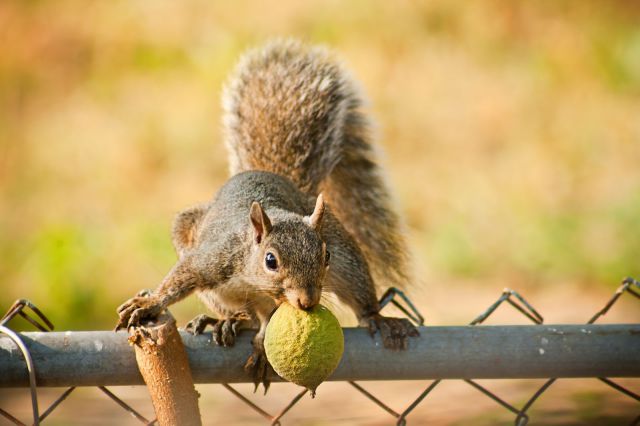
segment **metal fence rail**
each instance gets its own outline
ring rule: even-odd
[[[339,381],[360,380],[396,380],[579,377],[640,377],[640,324],[617,325],[565,325],[420,327],[421,336],[411,340],[409,350],[392,352],[383,348],[377,339],[373,340],[365,329],[345,328],[345,351],[341,364],[329,380]],[[38,386],[103,386],[144,384],[138,370],[133,349],[127,342],[127,332],[94,331],[90,332],[39,332],[23,333],[21,337],[33,360]],[[243,332],[233,348],[223,348],[212,343],[210,332],[196,337],[182,331],[182,338],[188,353],[194,380],[198,383],[229,383],[250,382],[250,378],[243,370],[244,362],[250,354],[252,332]],[[0,387],[29,386],[27,370],[21,351],[9,337],[0,337]]]
[[[515,425],[523,425],[528,422],[530,409],[557,379],[567,377],[595,377],[612,389],[640,402],[640,395],[613,381],[607,377],[640,377],[640,324],[594,325],[596,321],[608,312],[624,293],[640,300],[640,282],[627,277],[603,307],[590,318],[586,325],[542,325],[543,317],[517,292],[505,289],[495,303],[465,327],[421,327],[421,337],[411,341],[408,351],[390,353],[362,329],[345,329],[345,352],[342,362],[330,380],[344,381],[394,418],[397,424],[404,425],[410,413],[445,379],[461,379],[515,415]],[[72,393],[76,386],[98,386],[102,392],[143,424],[154,424],[156,420],[149,421],[104,386],[109,385],[143,384],[126,333],[102,332],[52,332],[53,326],[37,308],[26,300],[19,300],[0,321],[0,387],[30,387],[34,425],[44,420]],[[303,390],[275,415],[269,413],[228,384],[249,381],[241,366],[250,352],[251,333],[244,332],[233,348],[220,348],[212,345],[210,335],[192,336],[183,332],[182,338],[186,346],[195,381],[201,383],[219,383],[272,424],[280,424],[280,420],[300,399],[307,391]],[[401,411],[394,410],[353,380],[433,380]],[[481,378],[549,378],[519,409],[473,380]],[[528,326],[477,326],[504,304],[511,305],[536,325]],[[422,325],[422,317],[401,292],[391,289],[381,298],[381,305],[393,304],[418,325]],[[42,413],[38,408],[37,386],[71,386]],[[17,333],[8,328],[8,322],[20,315],[41,332]],[[1,408],[0,415],[16,424],[25,424]],[[640,425],[640,416],[630,417],[631,425]]]

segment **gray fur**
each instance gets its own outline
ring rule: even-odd
[[[117,328],[138,325],[141,319],[157,315],[163,308],[196,291],[209,308],[223,317],[222,322],[200,316],[191,324],[199,331],[209,323],[218,326],[218,340],[231,344],[232,324],[239,318],[248,318],[261,329],[254,339],[255,350],[245,366],[254,373],[254,380],[267,384],[267,364],[262,345],[266,324],[275,306],[285,300],[304,310],[318,304],[322,291],[331,292],[354,310],[360,324],[381,332],[385,347],[396,349],[406,348],[406,338],[418,334],[407,320],[380,316],[372,272],[378,282],[388,285],[405,284],[407,257],[398,217],[393,211],[389,195],[369,141],[367,121],[360,111],[361,101],[347,75],[323,49],[306,47],[293,41],[278,41],[245,55],[224,92],[224,124],[232,177],[225,183],[211,202],[188,209],[178,215],[174,223],[172,238],[180,260],[150,297],[134,297],[118,308],[120,319]],[[264,263],[267,252],[278,260],[275,270]],[[331,256],[327,265],[327,250]]]
[[[306,46],[293,40],[277,40],[260,49],[248,52],[242,59],[226,87],[223,96],[225,140],[229,153],[231,174],[249,170],[263,170],[289,177],[304,192],[315,195],[322,191],[332,211],[361,248],[379,286],[406,286],[409,280],[409,259],[400,219],[394,210],[389,192],[370,141],[369,122],[361,110],[363,104],[359,92],[345,70],[323,48]]]

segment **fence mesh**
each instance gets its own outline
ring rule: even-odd
[[[7,325],[17,316],[22,317],[38,330],[45,332],[53,330],[54,326],[40,310],[28,300],[21,299],[15,302],[0,321],[0,332],[6,335],[15,343],[22,353],[26,364],[29,377],[33,424],[37,425],[43,421],[73,393],[76,387],[68,387],[46,410],[40,411],[38,403],[36,377],[31,355],[18,334]],[[510,305],[534,324],[542,324],[544,320],[538,312],[523,296],[511,289],[504,289],[495,302],[468,324],[472,326],[480,325],[505,304]],[[468,379],[464,381],[505,409],[513,413],[515,425],[522,426],[528,423],[530,410],[545,392],[559,379],[549,378],[543,385],[539,387],[523,405],[519,408],[499,396],[495,393],[473,380]],[[401,410],[395,410],[355,381],[347,382],[350,386],[390,416],[390,420],[395,421],[397,425],[405,425],[408,417],[439,384],[443,380],[434,380],[429,383],[419,395],[412,400]],[[264,418],[266,422],[272,425],[280,425],[280,421],[300,400],[308,391],[304,390],[299,393],[279,411],[273,414],[258,405],[229,384],[221,384],[224,388]],[[424,318],[407,297],[401,291],[392,288],[385,292],[380,301],[382,307],[390,305],[395,306],[417,325],[423,325]],[[640,300],[640,282],[632,278],[626,278],[603,307],[590,318],[586,324],[592,324],[608,312],[625,293]],[[105,395],[142,424],[149,425],[157,424],[155,418],[150,421],[104,386],[97,388]],[[639,395],[608,378],[598,377],[600,381],[621,394],[640,402]],[[0,415],[14,424],[25,425],[23,422],[1,407]],[[631,420],[630,425],[640,425],[640,414]]]

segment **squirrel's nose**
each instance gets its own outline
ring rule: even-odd
[[[297,301],[298,308],[304,310],[308,310],[312,308],[313,307],[309,302],[309,301],[298,298]]]
[[[302,310],[308,310],[312,308],[319,303],[320,295],[320,291],[316,291],[306,292],[306,291],[295,294],[291,294],[289,298],[291,304]]]

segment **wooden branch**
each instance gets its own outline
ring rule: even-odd
[[[201,426],[201,421],[198,403],[199,395],[195,389],[186,351],[177,329],[175,319],[166,311],[155,321],[130,330],[129,343],[135,346],[135,354],[138,367],[150,394],[159,425],[164,426],[174,425]]]

